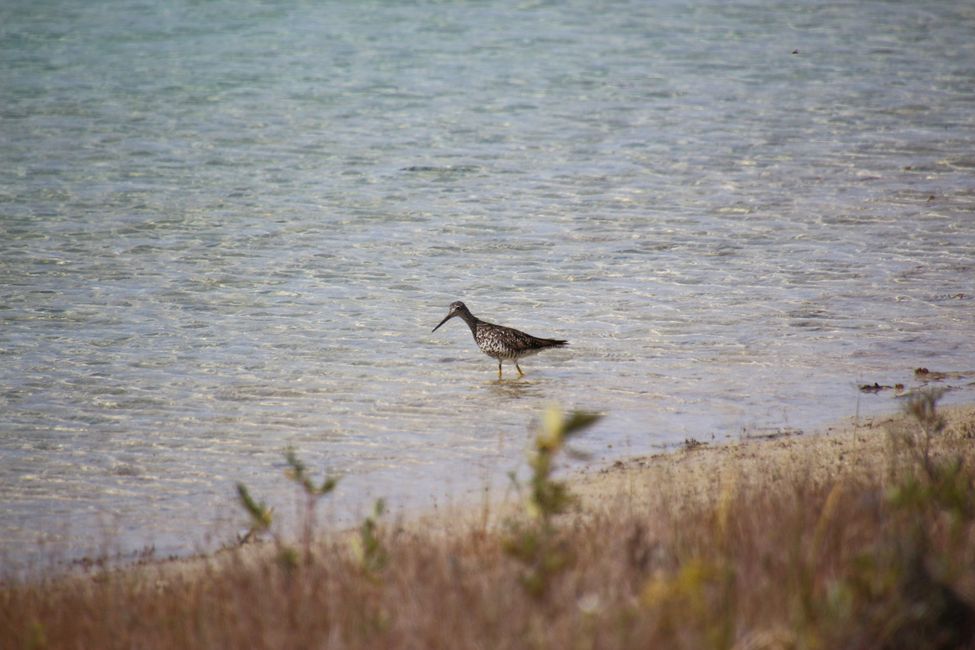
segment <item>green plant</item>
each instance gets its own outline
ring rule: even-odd
[[[565,447],[568,440],[596,422],[602,416],[592,413],[576,411],[566,416],[559,409],[552,407],[545,414],[540,430],[535,439],[534,449],[529,458],[531,473],[528,496],[526,504],[528,521],[509,521],[509,532],[502,544],[505,552],[523,564],[525,568],[521,576],[522,584],[531,596],[540,597],[547,593],[552,577],[571,564],[573,554],[568,544],[560,538],[553,522],[554,517],[567,511],[574,500],[565,482],[553,478],[555,458]]]
[[[939,457],[934,457],[931,450],[934,439],[943,434],[947,423],[937,408],[937,402],[943,394],[943,390],[921,391],[910,398],[905,407],[905,412],[914,419],[917,430],[896,432],[893,447],[894,453],[906,456],[906,464],[900,459],[901,470],[888,493],[889,500],[897,509],[908,514],[907,520],[916,524],[924,514],[940,513],[946,516],[952,524],[971,522],[975,517],[975,490],[971,478],[971,472],[966,470],[962,456],[943,454]],[[893,459],[893,464],[898,464],[898,459]]]
[[[338,477],[325,477],[320,484],[316,484],[307,473],[307,466],[299,460],[293,448],[289,447],[286,451],[285,457],[289,467],[285,474],[304,491],[305,499],[305,511],[303,519],[303,527],[302,538],[306,559],[310,556],[311,541],[314,535],[315,519],[315,509],[319,501],[334,490],[338,482]]]
[[[314,535],[315,519],[315,508],[319,500],[335,489],[338,479],[333,477],[326,477],[320,484],[316,484],[308,475],[306,466],[298,457],[293,448],[289,447],[285,453],[285,459],[288,465],[285,475],[302,489],[305,496],[305,510],[302,525],[302,538],[305,561],[310,560],[312,539]],[[259,502],[252,497],[248,489],[242,482],[237,482],[238,501],[250,518],[250,524],[247,532],[239,538],[239,543],[243,544],[260,535],[270,531],[273,523],[273,509],[268,507],[264,502]],[[275,542],[278,547],[278,560],[288,571],[297,567],[299,556],[297,551],[283,542],[279,537],[275,536]]]
[[[247,532],[239,539],[239,544],[244,544],[252,538],[262,533],[269,531],[273,520],[273,509],[269,508],[265,503],[256,501],[250,494],[248,488],[241,482],[237,482],[238,501],[250,517],[250,525]]]
[[[944,394],[944,389],[931,389],[922,391],[911,396],[906,403],[906,410],[915,420],[920,430],[918,435],[909,440],[909,446],[914,452],[920,466],[931,479],[936,471],[931,457],[931,446],[933,438],[943,433],[945,426],[945,420],[937,409],[937,403]]]
[[[964,557],[968,534],[975,519],[975,487],[971,470],[967,469],[961,457],[933,453],[934,442],[944,433],[946,422],[936,406],[944,390],[927,390],[910,396],[904,410],[913,420],[914,427],[891,431],[891,465],[896,468],[886,495],[890,513],[884,532],[869,551],[859,556],[846,585],[852,595],[856,620],[875,633],[874,644],[884,648],[945,648],[968,647],[975,637],[975,610],[957,591],[952,578],[965,569],[957,564],[957,558]]]
[[[382,498],[375,502],[372,516],[366,517],[359,529],[359,536],[353,542],[353,550],[361,569],[368,575],[376,576],[386,567],[389,557],[388,552],[383,542],[378,522],[385,512],[385,502]]]

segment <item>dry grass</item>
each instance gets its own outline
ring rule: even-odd
[[[634,460],[605,474],[575,479],[569,487],[583,497],[573,512],[546,517],[544,544],[528,553],[513,541],[543,524],[524,515],[519,525],[486,526],[480,517],[441,520],[438,526],[391,526],[378,519],[371,530],[385,555],[382,565],[368,567],[350,547],[348,536],[334,536],[283,562],[277,552],[227,554],[186,572],[162,566],[4,584],[0,589],[0,648],[731,648],[975,648],[975,467],[973,413],[970,409],[942,426],[922,413],[832,436],[786,438],[767,442],[691,449],[671,457]],[[544,590],[525,582],[552,553],[561,561],[554,571],[544,573]]]

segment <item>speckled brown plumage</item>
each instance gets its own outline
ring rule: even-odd
[[[568,343],[564,340],[538,338],[515,329],[482,321],[472,314],[463,302],[457,301],[450,305],[448,315],[435,327],[433,331],[455,316],[459,317],[467,323],[480,350],[485,354],[499,361],[499,379],[501,375],[501,360],[513,360],[520,375],[524,374],[517,362],[519,358],[535,354],[547,348],[560,347]]]

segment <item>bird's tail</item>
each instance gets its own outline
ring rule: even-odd
[[[542,344],[546,347],[562,347],[568,345],[568,340],[545,339],[541,339]]]

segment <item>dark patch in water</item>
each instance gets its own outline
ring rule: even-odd
[[[904,391],[904,385],[899,383],[893,386],[887,385],[881,385],[876,382],[872,384],[864,384],[859,386],[859,391],[866,393],[878,393],[887,390],[895,390],[898,392]]]

